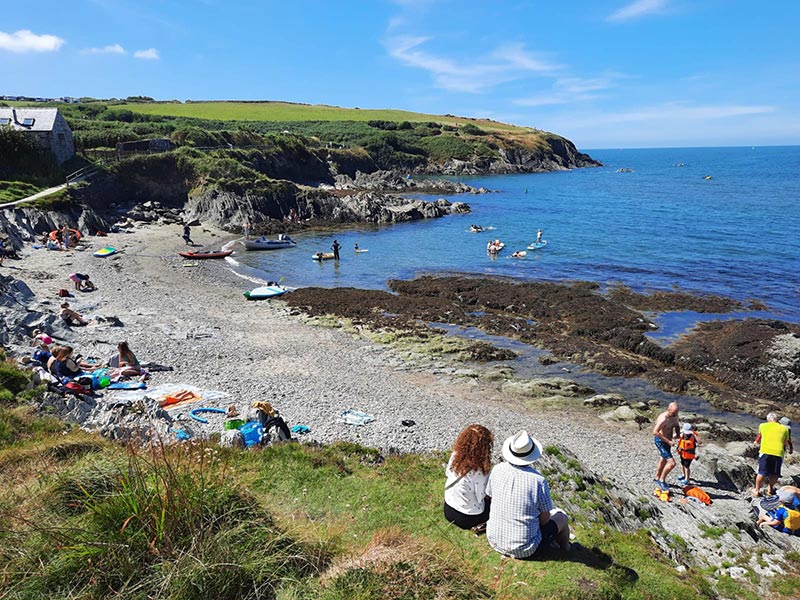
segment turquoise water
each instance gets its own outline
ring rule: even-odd
[[[423,273],[475,273],[508,276],[524,280],[591,280],[606,284],[622,283],[638,289],[670,289],[675,286],[689,291],[713,293],[740,299],[760,299],[768,305],[770,315],[796,322],[800,319],[800,146],[787,147],[594,150],[588,152],[607,166],[554,173],[459,178],[467,183],[496,190],[493,194],[448,196],[471,204],[472,214],[378,228],[348,228],[336,233],[308,233],[297,235],[297,248],[266,252],[237,252],[236,260],[290,286],[385,288],[388,278],[410,278]],[[335,237],[343,246],[340,263],[311,261],[311,253],[328,250]],[[548,244],[521,260],[509,257],[514,250],[524,250],[540,227]],[[493,237],[503,240],[507,247],[496,259],[486,254],[486,242]],[[485,233],[469,233],[471,222],[494,228]],[[352,246],[356,242],[369,253],[355,254]],[[633,168],[631,173],[616,173],[617,168]]]

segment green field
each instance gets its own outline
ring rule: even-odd
[[[325,105],[310,105],[279,102],[198,102],[185,104],[171,103],[137,103],[121,105],[111,109],[125,109],[144,114],[219,120],[256,121],[360,121],[364,122],[372,120],[422,122],[434,122],[455,125],[462,125],[472,123],[486,130],[507,131],[529,129],[483,119],[424,114],[400,110],[344,108]]]

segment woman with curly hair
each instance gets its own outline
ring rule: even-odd
[[[494,438],[492,433],[484,426],[472,423],[457,436],[446,470],[446,480],[444,498],[444,515],[447,520],[463,529],[468,529],[483,525],[487,522],[489,516],[490,498],[486,497],[485,490],[491,467],[491,458]]]

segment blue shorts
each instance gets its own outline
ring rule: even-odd
[[[672,459],[672,447],[663,440],[657,436],[654,436],[654,441],[655,445],[659,452],[661,457],[665,459]]]
[[[780,477],[783,458],[778,456],[766,454],[762,454],[759,458],[758,463],[758,474],[764,476],[770,476],[774,475]]]

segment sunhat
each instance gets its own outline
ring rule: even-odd
[[[526,466],[531,464],[540,458],[542,453],[542,447],[540,442],[530,436],[526,430],[522,430],[505,440],[502,450],[502,454],[505,460],[511,464],[522,466]]]
[[[689,423],[684,423],[682,429],[683,433],[691,433],[693,428],[691,424]]]
[[[785,503],[789,503],[793,502],[795,498],[795,494],[789,490],[785,489],[779,489],[777,494],[780,502]]]

